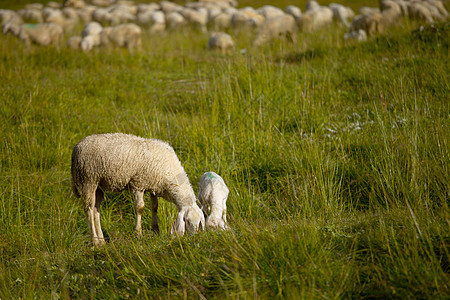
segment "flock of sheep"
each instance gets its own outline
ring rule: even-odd
[[[92,4],[86,4],[84,0],[65,0],[64,3],[50,2],[45,6],[38,3],[27,5],[19,11],[0,10],[0,20],[3,27],[3,34],[12,33],[28,45],[32,43],[40,45],[58,45],[64,36],[71,36],[66,42],[68,47],[88,51],[96,47],[106,47],[111,46],[126,47],[130,50],[140,49],[143,31],[152,35],[160,32],[179,30],[187,26],[192,27],[203,33],[211,32],[208,44],[208,49],[218,49],[225,51],[234,47],[234,42],[229,33],[235,33],[239,31],[253,31],[257,34],[252,45],[257,46],[284,35],[295,44],[297,30],[311,32],[334,23],[349,28],[343,39],[366,40],[368,36],[383,33],[385,28],[397,23],[400,19],[405,17],[429,23],[446,20],[449,15],[441,0],[380,0],[379,7],[361,7],[357,15],[348,7],[335,3],[323,7],[316,0],[310,0],[306,5],[304,12],[297,6],[289,5],[284,10],[270,5],[266,5],[256,9],[251,7],[237,8],[237,0],[200,0],[182,5],[163,0],[158,3],[138,4],[128,0],[92,0]],[[73,35],[80,26],[84,26],[81,35]]]

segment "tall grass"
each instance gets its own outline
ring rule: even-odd
[[[449,294],[449,104],[448,23],[416,31],[418,24],[407,23],[363,44],[342,44],[343,29],[324,30],[313,34],[299,33],[297,46],[281,40],[257,49],[251,48],[249,37],[237,36],[237,49],[229,55],[208,52],[205,48],[207,37],[191,31],[157,37],[145,37],[143,51],[134,55],[118,49],[83,53],[60,49],[34,47],[27,49],[17,40],[9,36],[0,36],[1,135],[0,268],[0,294],[1,298],[222,298],[354,298],[447,298]],[[168,231],[176,213],[174,206],[164,200],[160,202],[160,237],[149,232],[151,217],[147,211],[143,217],[144,236],[139,240],[132,235],[134,220],[132,196],[128,193],[108,193],[102,207],[102,224],[109,243],[100,249],[92,249],[81,202],[72,195],[70,187],[70,156],[74,145],[85,135],[117,131],[166,140],[174,146],[196,190],[198,180],[205,171],[213,170],[222,175],[231,191],[228,201],[231,230],[226,232],[202,232],[192,236],[172,237]]]

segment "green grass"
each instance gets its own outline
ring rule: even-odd
[[[281,40],[257,49],[251,48],[251,37],[236,36],[237,50],[227,55],[206,51],[207,36],[190,32],[144,38],[143,52],[131,54],[122,49],[84,53],[61,49],[32,47],[28,50],[12,36],[0,36],[1,138],[0,149],[0,298],[217,298],[353,298],[444,299],[450,296],[449,227],[450,167],[448,139],[450,135],[449,62],[449,23],[417,31],[418,24],[406,23],[362,44],[343,44],[344,29],[325,30],[312,34],[299,33],[297,46]],[[195,190],[203,172],[211,170],[220,174],[229,186],[228,213],[231,230],[227,232],[205,232],[179,238],[170,235],[169,229],[176,215],[176,208],[165,200],[160,202],[160,237],[151,234],[151,213],[146,208],[143,219],[144,236],[138,240],[133,234],[134,223],[133,200],[129,193],[108,193],[102,207],[102,226],[109,243],[100,249],[92,249],[81,201],[72,194],[70,186],[70,156],[74,145],[86,135],[104,132],[122,132],[166,140],[174,147],[188,174]]]

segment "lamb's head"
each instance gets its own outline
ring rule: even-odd
[[[171,234],[183,235],[186,230],[189,233],[193,233],[199,230],[203,230],[205,227],[205,219],[202,211],[195,202],[193,205],[187,207],[180,210],[174,223],[171,230]]]

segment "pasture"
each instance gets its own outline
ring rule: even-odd
[[[0,299],[135,298],[265,299],[274,297],[291,299],[352,298],[444,299],[450,297],[450,218],[449,209],[450,187],[450,106],[449,23],[421,26],[416,22],[405,20],[363,43],[343,42],[344,28],[335,26],[312,33],[297,32],[297,45],[281,39],[256,48],[250,46],[255,33],[234,34],[236,48],[229,53],[207,51],[208,35],[191,30],[143,37],[142,51],[131,53],[124,49],[95,49],[88,53],[60,47],[25,47],[16,37],[0,34],[0,137]],[[174,147],[197,194],[199,179],[205,171],[213,171],[221,175],[229,187],[228,210],[229,231],[205,231],[191,236],[175,237],[170,234],[170,227],[176,216],[175,206],[161,198],[159,207],[160,237],[151,232],[150,196],[146,196],[146,208],[143,215],[143,237],[137,238],[133,231],[135,219],[132,194],[128,193],[107,193],[101,208],[103,229],[108,241],[104,247],[92,249],[82,202],[71,193],[70,158],[74,145],[88,134],[122,132],[167,141]],[[341,2],[355,9],[369,2],[356,1]],[[259,1],[241,0],[241,5],[259,6]],[[306,1],[291,1],[303,9]]]

